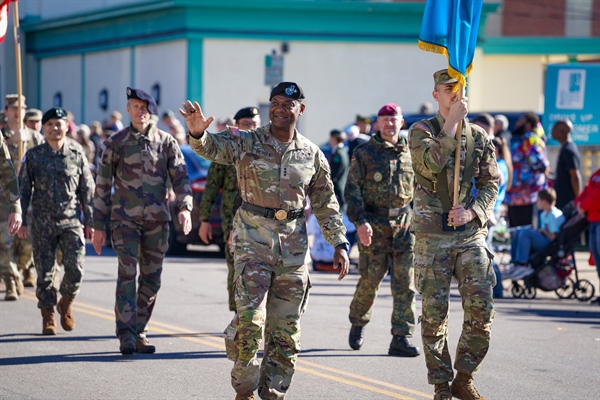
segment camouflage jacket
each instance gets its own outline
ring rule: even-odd
[[[27,151],[22,168],[19,175],[21,188],[21,209],[26,210],[31,200],[34,220],[41,218],[52,221],[63,226],[80,225],[80,215],[83,210],[85,226],[92,226],[92,197],[94,189],[94,183],[85,154],[67,141],[59,151],[54,151],[47,142]],[[22,225],[26,225],[25,219]]]
[[[406,237],[410,222],[410,213],[401,214],[397,216],[383,216],[365,211],[365,206],[369,206],[389,209],[402,208],[410,204],[413,198],[414,186],[414,174],[411,162],[411,156],[406,138],[400,135],[398,141],[395,145],[383,140],[378,131],[372,139],[354,150],[346,187],[345,195],[348,206],[348,218],[358,227],[367,222],[371,225],[373,232],[372,243],[370,249],[364,248],[359,244],[361,252],[377,248],[393,249],[399,251],[405,250],[411,244],[402,242],[411,239]]]
[[[216,163],[212,163],[209,168],[204,191],[202,195],[199,212],[199,217],[200,221],[208,221],[218,197],[219,192],[222,188],[222,196],[220,213],[223,221],[230,225],[240,202],[236,171],[234,166]]]
[[[461,189],[458,201],[465,209],[471,209],[475,211],[477,217],[466,225],[466,233],[475,234],[485,229],[489,214],[492,210],[498,193],[499,173],[495,157],[494,147],[488,135],[478,126],[471,124],[474,146],[472,178],[471,182],[461,182],[464,172],[466,141],[466,135],[464,127],[461,136],[461,144],[460,181]],[[430,181],[438,174],[444,170],[447,175],[450,202],[453,197],[454,165],[454,151],[458,144],[457,140],[444,133],[432,134],[432,129],[427,120],[422,120],[412,125],[409,131],[409,141],[414,171]],[[419,232],[438,233],[447,233],[442,230],[442,205],[438,193],[423,187],[417,183],[415,194],[412,225],[411,230],[415,233]],[[438,113],[436,117],[441,128],[444,124],[443,117]]]
[[[229,130],[216,134],[204,133],[199,140],[190,137],[190,146],[200,155],[215,162],[235,165],[242,200],[265,208],[292,210],[303,209],[309,196],[316,217],[327,241],[334,246],[347,242],[338,203],[334,195],[328,162],[318,147],[297,132],[292,142],[284,152],[279,143],[270,133],[270,124],[254,130],[245,131]],[[272,266],[281,261],[284,266],[295,266],[310,262],[305,216],[289,221],[285,220],[267,219],[240,208],[235,216],[233,243],[237,264],[258,259]]]
[[[0,135],[0,197],[2,197],[2,203],[8,205],[8,212],[21,214],[21,209],[19,200],[20,196],[18,180],[14,166],[11,160],[11,157],[7,146],[2,135]]]
[[[26,127],[23,128],[21,136],[21,141],[23,144],[23,153],[20,159],[19,156],[19,144],[9,142],[10,138],[12,138],[15,132],[11,130],[7,125],[1,131],[6,146],[8,150],[15,170],[18,177],[22,161],[21,159],[28,150],[44,142],[43,136],[39,133]],[[0,218],[7,218],[9,210],[7,204],[3,203],[0,207]],[[0,185],[0,197],[4,197],[3,189]]]
[[[112,135],[106,140],[96,180],[96,189],[94,197],[94,229],[104,229],[106,219],[109,213],[111,220],[129,220],[170,221],[171,219],[167,195],[167,190],[169,178],[176,196],[177,210],[192,209],[191,189],[184,159],[176,140],[168,133],[160,130],[152,123],[144,134],[130,126]],[[114,194],[110,194],[114,184]]]

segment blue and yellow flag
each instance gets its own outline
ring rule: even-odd
[[[427,0],[420,33],[418,45],[420,49],[445,55],[448,59],[449,66],[448,70],[450,75],[459,81],[462,85],[466,87],[466,78],[471,71],[476,45],[483,0]]]

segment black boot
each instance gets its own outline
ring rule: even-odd
[[[357,326],[353,325],[351,328],[349,336],[349,343],[350,347],[354,350],[359,350],[362,346],[364,342],[363,336],[363,332],[364,326]]]
[[[388,354],[390,355],[404,357],[417,357],[420,353],[418,347],[414,346],[406,336],[394,335],[389,348]]]

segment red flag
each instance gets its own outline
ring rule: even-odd
[[[2,43],[3,42],[7,32],[9,15],[9,3],[12,1],[18,1],[16,0],[2,0],[0,7],[0,43]]]

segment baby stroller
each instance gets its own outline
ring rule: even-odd
[[[595,289],[592,283],[586,279],[579,279],[574,252],[575,245],[581,235],[587,228],[589,224],[586,218],[578,215],[571,202],[562,210],[566,220],[556,238],[543,250],[533,254],[529,260],[529,265],[534,269],[533,273],[523,278],[523,285],[516,280],[512,284],[511,292],[514,298],[535,299],[537,289],[545,291],[554,291],[559,298],[567,299],[574,297],[581,301],[588,301],[593,297]],[[574,279],[570,276],[574,271]]]

